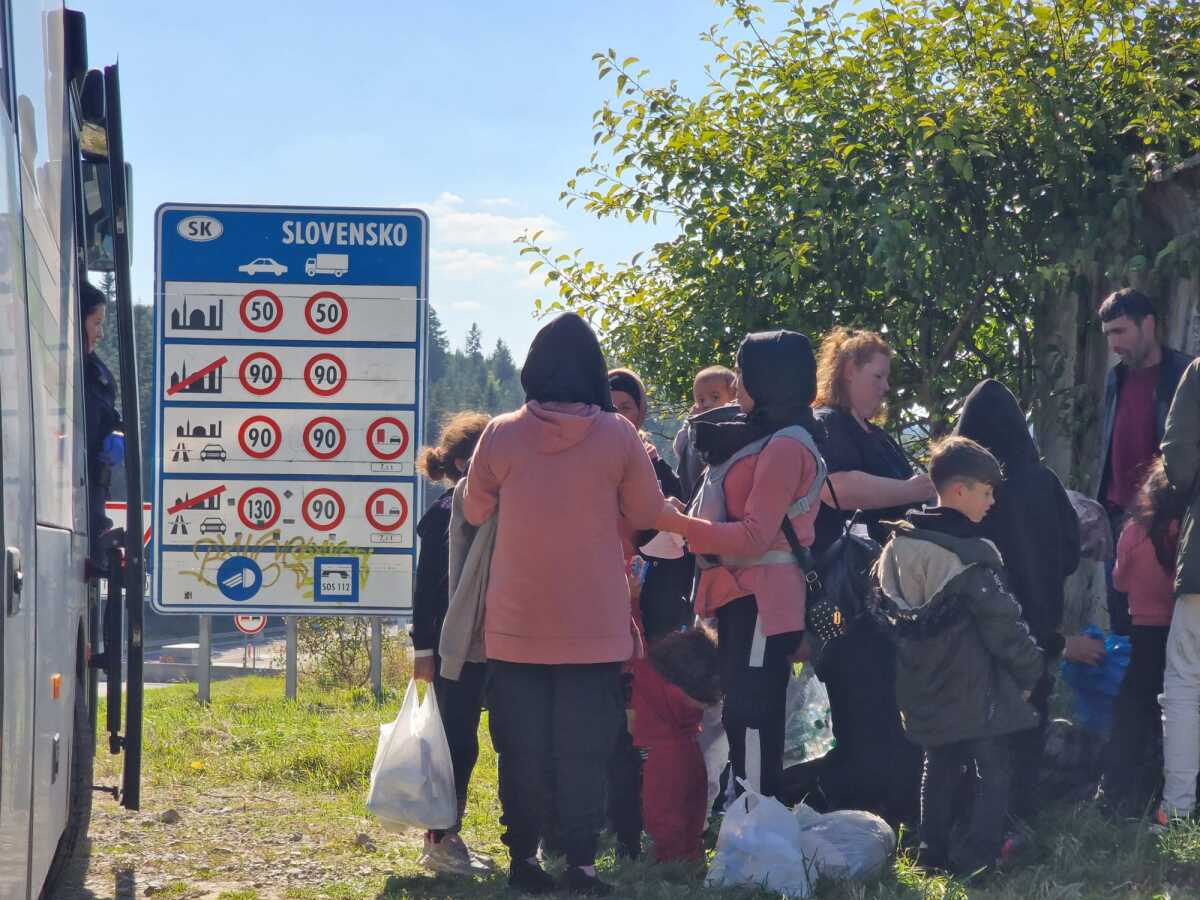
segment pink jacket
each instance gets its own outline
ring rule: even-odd
[[[1153,544],[1142,525],[1131,520],[1123,529],[1118,541],[1113,578],[1114,588],[1127,594],[1132,623],[1136,625],[1166,627],[1170,625],[1174,606],[1174,571],[1163,567],[1158,561]],[[1173,527],[1171,535],[1173,541],[1178,529]]]
[[[622,662],[632,655],[630,600],[620,531],[622,516],[636,529],[652,529],[665,501],[647,453],[633,426],[620,416],[586,404],[530,402],[517,411],[494,418],[484,431],[471,462],[464,497],[464,515],[471,524],[480,524],[498,511],[498,526],[485,603],[485,642],[488,658],[512,662],[545,664]]]
[[[781,527],[783,516],[791,504],[806,494],[818,470],[814,456],[795,439],[781,437],[770,442],[759,454],[736,462],[725,476],[725,495],[730,522],[720,523],[692,520],[685,536],[692,553],[758,557],[769,550],[790,549]],[[696,613],[705,618],[713,615],[718,608],[731,601],[750,594],[755,594],[765,636],[804,630],[806,583],[798,565],[764,565],[740,569],[720,567],[703,570],[696,594]],[[812,510],[791,520],[801,546],[812,546],[819,501]]]

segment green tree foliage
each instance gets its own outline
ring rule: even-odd
[[[430,377],[427,391],[428,405],[425,436],[427,444],[436,441],[442,424],[448,416],[463,410],[477,410],[493,414],[510,411],[519,407],[525,401],[517,369],[507,345],[501,340],[497,342],[491,355],[484,355],[482,330],[474,324],[466,336],[463,348],[452,351],[436,312],[430,308]]]
[[[683,397],[698,366],[729,361],[743,332],[785,326],[818,335],[836,323],[883,329],[897,350],[894,408],[927,410],[935,428],[944,425],[964,387],[987,374],[1005,379],[1028,402],[1041,364],[1032,336],[1047,306],[1073,295],[1094,301],[1099,279],[1126,282],[1160,277],[1173,266],[1196,261],[1196,237],[1156,247],[1139,233],[1139,194],[1151,178],[1200,149],[1200,3],[1176,0],[886,0],[860,14],[840,13],[835,5],[791,4],[791,18],[778,34],[767,35],[757,9],[745,0],[719,0],[733,16],[703,36],[713,50],[708,92],[686,97],[673,82],[657,87],[637,59],[610,50],[595,55],[600,77],[613,80],[617,96],[594,115],[596,152],[562,193],[599,217],[676,220],[679,235],[615,268],[550,249],[534,234],[521,241],[558,295],[539,309],[578,309],[599,327],[610,349],[669,395]]]

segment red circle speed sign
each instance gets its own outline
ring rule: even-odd
[[[310,297],[305,308],[305,316],[307,323],[311,329],[321,334],[328,335],[338,331],[347,323],[349,310],[346,301],[338,294],[332,291],[320,291]]]
[[[347,381],[347,373],[345,363],[338,357],[329,353],[320,353],[311,358],[305,367],[304,374],[305,383],[312,392],[320,396],[330,396],[340,391]]]
[[[240,317],[244,326],[252,331],[259,333],[269,332],[279,325],[283,316],[283,306],[279,297],[269,290],[258,289],[249,292],[242,299],[239,310]]]
[[[237,509],[239,517],[248,528],[259,531],[268,529],[274,525],[279,518],[281,510],[279,499],[273,491],[264,487],[255,487],[242,494],[239,499]]]
[[[244,389],[250,393],[261,396],[271,393],[279,386],[282,380],[282,368],[277,358],[269,353],[260,351],[247,355],[239,367],[239,379]]]
[[[345,505],[340,495],[331,489],[323,488],[307,494],[304,499],[302,506],[302,515],[306,523],[312,528],[318,531],[330,531],[338,526],[344,518],[345,512]]]
[[[255,635],[260,633],[266,628],[267,622],[267,616],[261,615],[238,615],[234,617],[235,627],[242,633],[249,636]]]
[[[408,504],[399,491],[391,488],[382,488],[371,494],[367,501],[365,511],[367,519],[373,527],[382,532],[389,532],[397,529],[406,521],[408,514]]]
[[[313,457],[323,460],[329,460],[339,455],[345,447],[346,433],[340,422],[330,416],[322,416],[313,419],[305,427],[303,434],[303,441],[305,448]]]
[[[266,415],[257,415],[246,419],[239,429],[238,439],[241,450],[254,459],[267,459],[275,453],[281,444],[282,435],[280,427],[276,421]]]
[[[382,460],[388,461],[396,459],[404,453],[409,443],[409,433],[407,427],[397,417],[385,416],[373,421],[367,429],[367,447],[373,455]]]

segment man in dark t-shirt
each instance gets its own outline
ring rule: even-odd
[[[1149,463],[1158,453],[1167,413],[1181,376],[1192,358],[1160,343],[1157,336],[1157,316],[1153,301],[1139,291],[1129,288],[1112,293],[1101,305],[1098,313],[1109,350],[1120,358],[1108,374],[1105,391],[1102,470],[1098,498],[1108,511],[1115,543]],[[1127,635],[1130,623],[1126,597],[1112,588],[1110,563],[1106,565],[1108,577],[1108,604],[1112,632]]]

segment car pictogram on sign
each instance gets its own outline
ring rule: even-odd
[[[209,516],[202,520],[199,530],[201,535],[212,534],[217,534],[224,535],[227,531],[227,525],[221,518]]]
[[[202,449],[200,453],[200,461],[216,461],[225,462],[227,459],[227,453],[221,444],[206,444]]]
[[[238,271],[247,275],[270,274],[278,277],[287,273],[288,267],[271,258],[261,257],[255,259],[248,263],[238,266]]]

